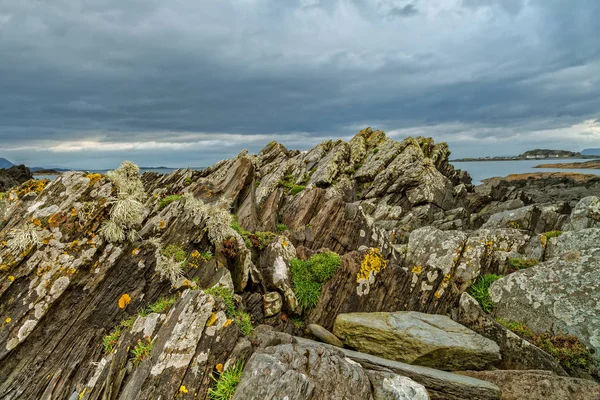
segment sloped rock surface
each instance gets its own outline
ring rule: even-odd
[[[334,332],[346,345],[359,351],[394,360],[445,370],[483,369],[500,359],[499,348],[495,343],[444,316],[411,312],[397,312],[395,313],[363,313],[339,314],[335,322]]]
[[[584,198],[576,205],[571,214],[570,222],[567,226],[567,229],[572,230],[579,230],[589,228],[596,228],[600,227],[600,199],[596,196],[589,196]]]
[[[474,299],[467,293],[463,293],[458,306],[453,315],[454,320],[495,342],[500,348],[501,360],[493,365],[499,368],[506,370],[546,370],[551,371],[560,376],[567,376],[567,374],[557,361],[550,355],[512,332],[483,311],[475,299]]]
[[[425,387],[415,382],[409,378],[390,373],[375,371],[368,371],[367,373],[373,387],[373,400],[427,400],[430,398]]]
[[[520,371],[500,370],[498,371],[473,371],[459,372],[462,374],[493,383],[502,389],[502,400],[520,400],[524,399],[533,400],[585,400],[600,399],[600,385],[594,382],[582,379],[563,377],[556,376],[546,371]]]
[[[600,250],[596,249],[566,260],[556,258],[534,267],[511,274],[493,283],[490,288],[491,298],[495,305],[493,313],[507,320],[523,322],[536,331],[550,331],[578,336],[589,348],[595,349],[597,357],[600,346],[600,277],[598,273],[600,266]]]

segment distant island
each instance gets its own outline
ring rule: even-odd
[[[549,168],[572,169],[600,169],[600,160],[593,160],[591,161],[582,162],[566,163],[555,163],[541,164],[534,167],[535,168]]]
[[[590,159],[600,158],[600,149],[587,149],[582,152],[575,152],[564,150],[538,149],[530,150],[516,156],[500,156],[490,157],[468,158],[455,159],[450,161],[457,162],[484,161],[504,161],[525,160],[548,159],[567,159],[571,158]]]

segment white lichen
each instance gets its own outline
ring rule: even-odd
[[[142,203],[146,197],[142,181],[139,176],[139,167],[133,163],[125,160],[117,170],[107,172],[107,176],[111,181],[117,190],[117,197],[109,199],[109,202],[112,206],[109,216],[109,220],[103,224],[101,231],[105,239],[110,242],[118,242],[126,240],[135,241],[138,237],[135,227],[143,222],[146,211],[144,204]]]
[[[10,238],[7,243],[7,246],[12,252],[21,253],[27,250],[32,246],[37,246],[42,244],[40,237],[40,229],[33,224],[28,223],[23,226],[24,227],[12,229],[8,234]]]
[[[158,238],[153,238],[149,240],[156,248],[155,252],[156,262],[155,270],[161,280],[168,279],[174,287],[177,284],[178,280],[184,276],[183,271],[183,262],[179,262],[175,260],[175,256],[168,257],[163,254],[163,246]]]
[[[184,210],[190,213],[193,217],[197,219],[199,224],[204,223],[209,239],[213,244],[219,243],[231,237],[235,234],[231,227],[232,217],[229,211],[230,207],[230,203],[227,199],[222,199],[216,203],[208,205],[204,203],[201,199],[197,199],[189,192],[184,195]]]

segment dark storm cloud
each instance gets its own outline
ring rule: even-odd
[[[71,167],[111,167],[125,157],[146,165],[202,166],[232,155],[245,147],[254,152],[271,140],[279,140],[291,147],[306,148],[326,138],[348,137],[366,125],[387,130],[397,138],[411,134],[433,135],[435,139],[449,141],[455,155],[518,153],[543,138],[548,146],[576,149],[599,146],[600,82],[600,25],[595,21],[600,5],[596,0],[561,1],[557,0],[411,0],[307,0],[287,1],[245,0],[241,1],[155,0],[56,0],[52,2],[0,0],[0,156],[35,165],[63,165]]]

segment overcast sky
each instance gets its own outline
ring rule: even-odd
[[[274,139],[291,148],[306,149],[327,138],[349,138],[365,126],[382,129],[398,140],[409,135],[425,135],[449,143],[455,157],[516,154],[534,147],[579,150],[600,145],[600,0],[589,0],[117,0],[0,0],[0,157],[32,165],[95,169],[115,167],[121,159],[130,159],[144,166],[205,166],[238,153],[243,147],[255,152]]]

